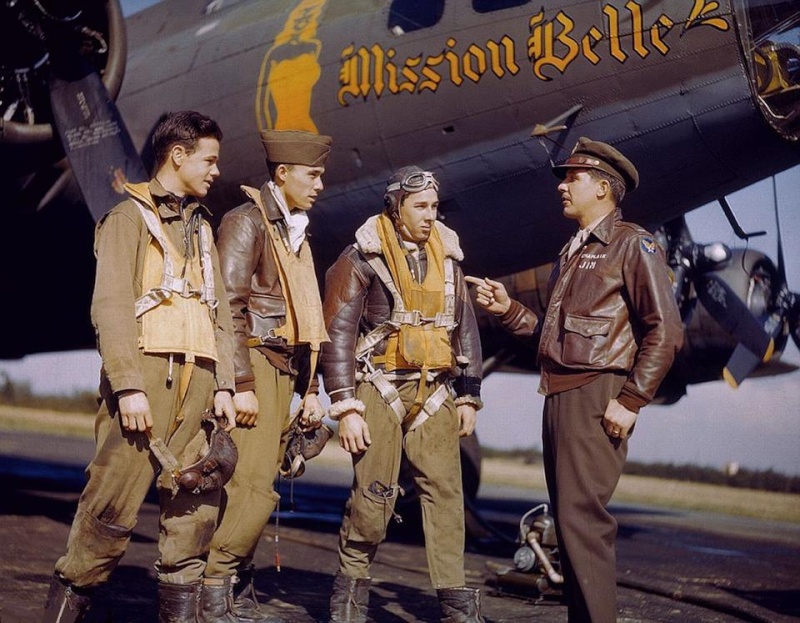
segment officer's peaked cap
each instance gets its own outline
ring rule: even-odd
[[[625,184],[626,191],[630,192],[638,186],[639,180],[639,174],[633,163],[614,147],[606,143],[592,140],[585,137],[580,137],[569,157],[565,162],[553,167],[554,174],[561,179],[565,177],[567,170],[571,168],[597,169],[616,177]]]

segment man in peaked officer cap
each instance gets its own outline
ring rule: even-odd
[[[226,487],[227,503],[212,541],[206,577],[215,578],[220,582],[220,600],[204,609],[207,614],[229,616],[213,620],[274,622],[280,619],[259,606],[252,583],[253,569],[252,561],[258,541],[279,499],[272,485],[282,462],[290,428],[290,404],[295,391],[303,397],[299,425],[309,428],[320,427],[324,411],[317,395],[316,361],[322,341],[327,341],[313,261],[306,237],[307,215],[323,188],[322,178],[332,145],[331,137],[296,130],[266,130],[261,133],[270,178],[260,189],[242,187],[249,201],[225,214],[218,231],[218,245],[222,275],[232,308],[234,331],[237,428],[231,432],[240,454],[237,469]],[[223,591],[232,581],[234,596],[231,620]]]
[[[618,206],[625,194],[638,186],[639,177],[635,167],[622,153],[608,144],[581,137],[567,160],[552,170],[563,181],[558,185],[564,216],[578,221],[580,229],[561,252],[550,279],[552,287],[544,318],[538,319],[532,311],[510,298],[501,283],[492,280],[467,278],[477,286],[477,303],[496,315],[505,328],[518,337],[527,338],[539,330],[540,393],[545,395],[542,437],[546,479],[557,527],[569,622],[613,623],[617,620],[615,542],[618,524],[606,507],[616,487],[626,459],[628,441],[641,408],[651,401],[682,343],[682,327],[664,254],[650,233],[635,224],[623,221]]]
[[[570,156],[564,163],[554,166],[553,170],[557,177],[564,179],[568,169],[591,169],[601,171],[620,180],[625,186],[625,191],[630,192],[636,189],[639,183],[639,174],[632,162],[614,147],[606,143],[591,140],[585,137],[581,137],[576,144]],[[618,198],[617,203],[621,203],[621,198]]]

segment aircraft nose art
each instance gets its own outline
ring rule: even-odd
[[[257,122],[260,129],[290,129],[319,132],[311,115],[312,92],[321,75],[319,56],[322,45],[316,34],[327,0],[302,0],[290,13],[283,28],[275,38],[272,45],[265,55],[260,68],[256,97]]]
[[[792,140],[800,140],[800,5],[796,2],[788,2],[784,0],[742,0],[745,10],[737,14],[741,27],[742,39],[741,43],[745,59],[748,64],[751,86],[761,110],[770,125],[786,138]]]

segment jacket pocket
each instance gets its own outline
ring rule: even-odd
[[[247,330],[249,336],[266,338],[270,337],[274,338],[273,330],[285,324],[286,306],[285,301],[282,297],[265,295],[251,295],[248,301],[248,306],[245,313]]]
[[[606,360],[609,334],[613,323],[613,318],[577,316],[573,315],[567,315],[564,322],[564,336],[562,346],[562,361],[566,366],[593,367]]]

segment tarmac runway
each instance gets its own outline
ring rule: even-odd
[[[774,623],[800,621],[800,526],[711,514],[612,504],[612,510],[619,521],[618,553],[619,623],[724,623],[732,621],[758,621]],[[3,431],[0,435],[0,476],[4,482],[0,520],[0,623],[37,622],[55,561],[63,552],[83,479],[83,468],[93,452],[93,444],[86,440]],[[256,590],[262,602],[288,623],[327,621],[328,598],[335,571],[337,533],[349,481],[348,468],[315,459],[292,487],[286,480],[279,485],[282,499],[278,522],[270,521],[256,555]],[[545,501],[544,493],[532,500],[528,490],[494,486],[480,489],[466,555],[468,585],[482,589],[483,613],[487,623],[533,621],[546,623],[566,621],[566,610],[557,591],[543,597],[531,587],[532,574],[512,573],[499,578],[491,569],[512,568],[520,517],[533,506]],[[405,507],[403,525],[392,525],[373,566],[369,620],[381,623],[439,621],[436,593],[430,586],[425,555],[414,506]],[[156,582],[153,563],[157,554],[158,510],[151,497],[144,505],[130,547],[109,583],[96,594],[90,622],[136,623],[157,621]],[[276,567],[276,549],[279,554],[280,570]]]

